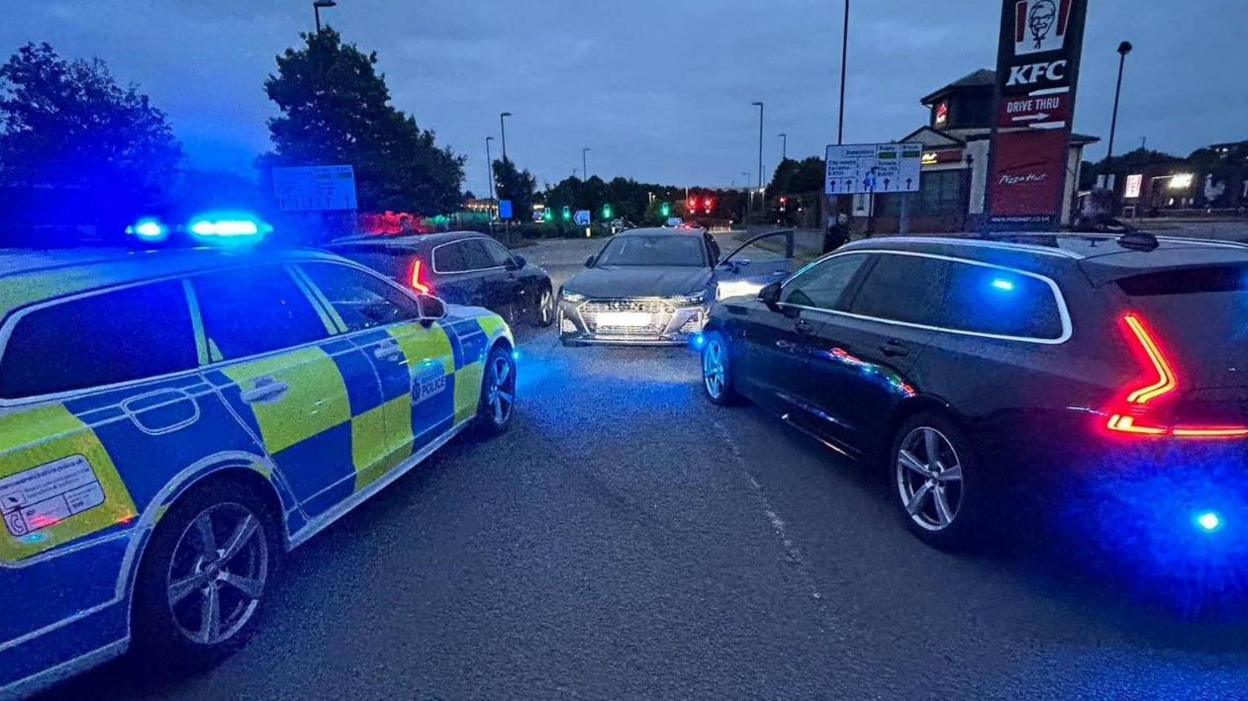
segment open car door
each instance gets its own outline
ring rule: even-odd
[[[796,261],[793,230],[778,230],[757,235],[747,240],[722,259],[716,268],[717,298],[754,295],[766,285],[783,279],[796,271]]]

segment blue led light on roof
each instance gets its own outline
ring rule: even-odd
[[[1207,533],[1212,533],[1221,529],[1223,524],[1220,514],[1215,511],[1204,511],[1195,515],[1194,522],[1199,529]]]
[[[142,218],[126,229],[126,233],[144,241],[153,242],[158,242],[167,238],[169,232],[167,227],[161,223],[158,219],[152,218]]]
[[[191,220],[188,226],[189,232],[195,237],[205,241],[227,242],[243,244],[257,243],[268,233],[272,231],[272,227],[257,217],[247,212],[213,212],[199,215]]]
[[[1013,292],[1015,289],[1015,283],[1009,279],[997,277],[991,281],[991,287],[996,290],[1004,292]]]

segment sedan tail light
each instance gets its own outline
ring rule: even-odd
[[[1179,377],[1169,356],[1158,341],[1158,337],[1139,314],[1129,313],[1121,318],[1123,332],[1143,373],[1140,380],[1134,382],[1121,393],[1121,397],[1110,408],[1106,428],[1116,434],[1149,437],[1205,438],[1210,439],[1248,437],[1248,426],[1202,426],[1170,425],[1158,406],[1158,400],[1177,398],[1180,387]]]

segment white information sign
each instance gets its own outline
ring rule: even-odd
[[[920,143],[890,143],[886,144],[832,145],[827,147],[825,193],[831,195],[903,192],[915,192],[919,191],[923,148]]]
[[[358,209],[353,167],[348,164],[327,166],[293,167],[277,167],[272,170],[273,187],[276,203],[281,211],[329,211]]]

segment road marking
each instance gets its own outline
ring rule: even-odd
[[[776,512],[767,498],[762,486],[749,470],[741,450],[729,431],[719,420],[713,418],[711,422],[716,432],[748,479],[751,486],[773,531],[780,542],[787,558],[796,568],[805,581],[813,599],[822,602],[823,597],[818,589],[812,572],[801,550],[788,534],[786,523]]]

